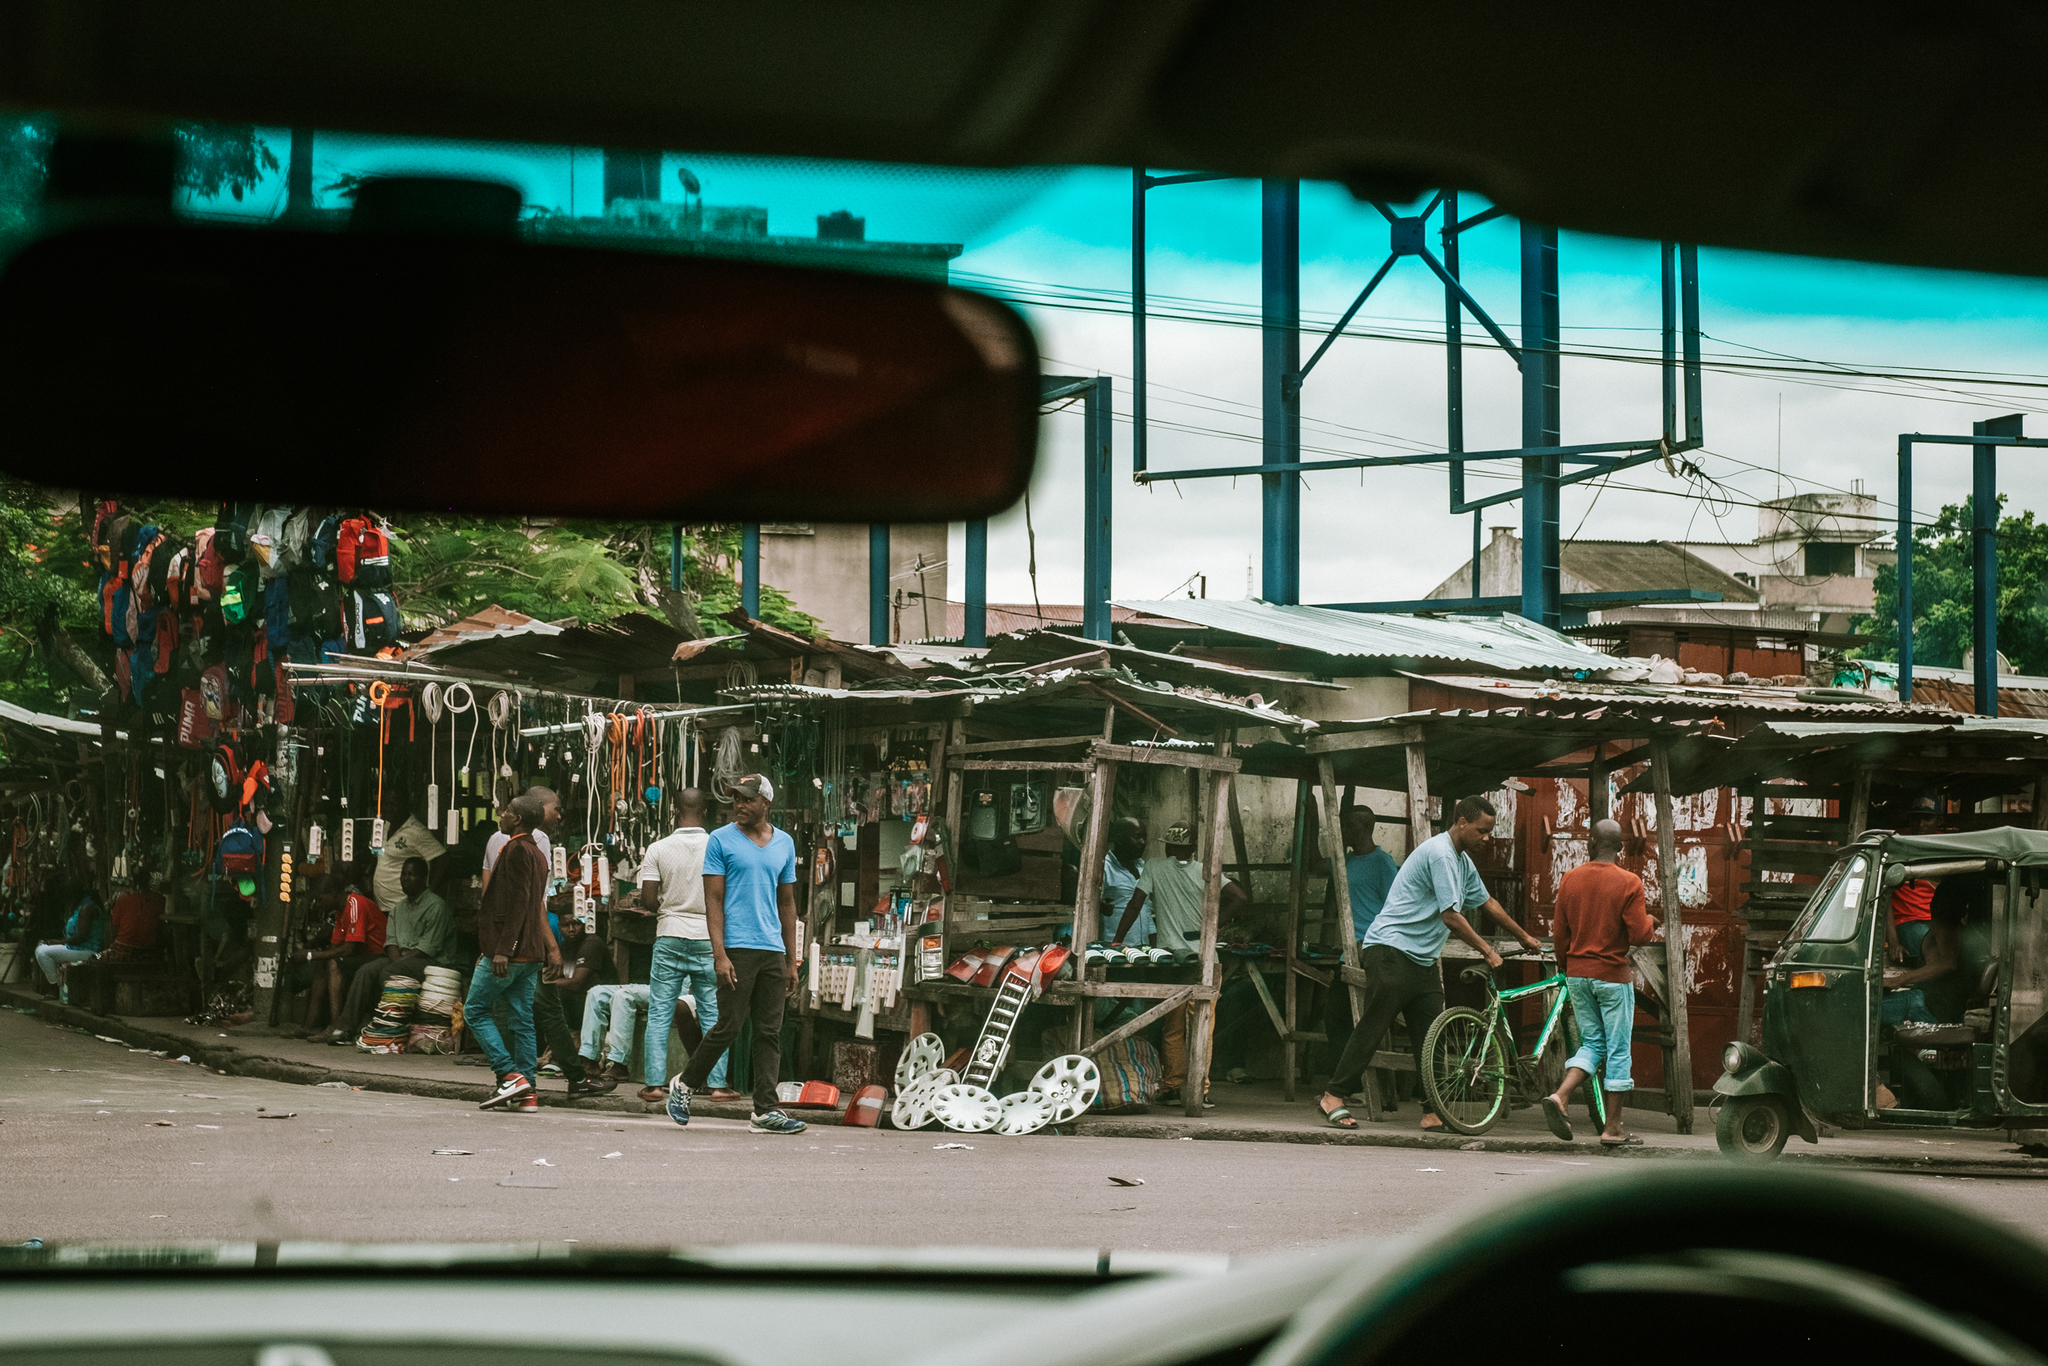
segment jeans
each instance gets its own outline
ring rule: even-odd
[[[481,1047],[493,1070],[501,1078],[513,1072],[532,1080],[537,1069],[537,1044],[534,1020],[534,1001],[542,966],[538,961],[509,962],[505,977],[493,974],[491,960],[479,957],[464,1004],[464,1024]],[[509,1048],[492,1014],[501,999],[509,1006]]]
[[[1919,987],[1887,990],[1880,999],[1880,1024],[1895,1025],[1908,1022],[1937,1023]]]
[[[704,1088],[713,1069],[749,1020],[754,1025],[751,1064],[754,1113],[759,1114],[777,1110],[776,1086],[780,1075],[782,1022],[788,994],[788,955],[779,951],[729,948],[728,955],[739,977],[737,987],[729,989],[722,980],[717,986],[717,1024],[693,1052],[681,1077],[692,1090]]]
[[[585,1073],[565,1014],[564,1001],[566,993],[556,986],[543,983],[536,992],[534,1010],[536,1032],[567,1080],[573,1082],[583,1079]]]
[[[1567,977],[1567,990],[1581,1039],[1580,1047],[1567,1062],[1567,1067],[1576,1068],[1600,1080],[1604,1090],[1612,1092],[1633,1090],[1631,1046],[1635,999],[1633,985],[1581,977]]]
[[[1405,1015],[1418,1077],[1426,1074],[1422,1046],[1429,1026],[1443,1010],[1443,995],[1438,965],[1420,966],[1398,949],[1380,943],[1366,946],[1361,955],[1361,968],[1368,977],[1361,1012],[1325,1090],[1340,1097],[1348,1097],[1362,1089],[1364,1072],[1398,1015]],[[1332,991],[1347,990],[1339,979]]]
[[[49,983],[55,985],[58,981],[60,969],[73,963],[88,961],[96,956],[96,950],[72,947],[60,944],[52,945],[38,945],[34,953],[35,961]]]
[[[718,986],[710,940],[662,936],[654,941],[649,987],[648,1023],[643,1053],[643,1081],[648,1086],[665,1086],[668,1082],[668,1040],[672,1030],[677,997],[687,994],[694,999],[698,1023],[707,1034],[716,1024],[719,1014],[717,1000]],[[708,1085],[714,1089],[725,1087],[729,1063],[722,1055],[709,1074]]]
[[[1931,921],[1924,920],[1904,923],[1896,926],[1894,933],[1903,955],[1903,965],[1909,968],[1918,968],[1924,965],[1922,950],[1924,941],[1931,929]]]
[[[597,1061],[601,1049],[606,1060],[623,1066],[629,1060],[633,1047],[635,1022],[648,1009],[649,987],[637,985],[604,985],[591,988],[586,998],[582,1027],[582,1057],[593,1062]]]

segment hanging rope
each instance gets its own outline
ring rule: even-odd
[[[731,726],[721,732],[715,751],[711,791],[720,799],[727,798],[731,787],[744,775],[741,734],[738,726]]]

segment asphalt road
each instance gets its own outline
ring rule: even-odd
[[[667,1120],[555,1110],[529,1116],[480,1112],[468,1103],[223,1076],[0,1010],[0,1152],[7,1159],[8,1197],[0,1203],[0,1240],[151,1242],[228,1240],[497,1241],[643,1244],[772,1242],[1116,1248],[1136,1252],[1250,1254],[1417,1233],[1552,1181],[1598,1181],[1628,1165],[1619,1159],[1330,1146],[1048,1136],[1020,1138],[822,1128],[786,1138],[752,1135],[737,1121],[700,1120],[681,1130]],[[1912,1175],[1859,1175],[1961,1203],[2037,1236],[2048,1220],[2048,1179]]]

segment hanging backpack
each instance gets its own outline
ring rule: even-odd
[[[140,536],[130,576],[134,591],[131,601],[134,611],[148,614],[164,604],[157,595],[162,590],[163,580],[157,558],[161,553],[167,560],[170,549],[168,538],[154,525],[144,528]]]
[[[395,600],[388,592],[357,590],[348,595],[348,645],[355,652],[371,652],[397,641],[402,626]]]
[[[312,534],[310,546],[310,563],[313,568],[323,571],[331,577],[337,572],[337,547],[340,527],[343,519],[340,513],[331,513],[319,522]]]
[[[299,563],[290,569],[286,577],[289,615],[294,635],[321,640],[336,638],[343,630],[341,590],[333,579],[331,570],[323,570],[310,563]]]
[[[272,654],[282,654],[288,647],[293,625],[288,577],[281,576],[264,583],[263,619]]]
[[[249,525],[248,538],[249,557],[256,565],[266,581],[284,573],[282,544],[285,524],[291,512],[289,506],[265,506],[259,508]]]
[[[382,523],[370,517],[354,517],[341,522],[336,549],[337,581],[345,587],[365,591],[387,590],[391,583],[390,551],[388,534]]]
[[[204,785],[207,799],[214,812],[225,813],[237,810],[240,805],[244,774],[242,756],[236,743],[231,738],[207,742],[209,753]]]
[[[257,512],[258,504],[239,502],[223,502],[217,516],[214,541],[216,552],[225,564],[240,564],[247,557],[250,522]]]
[[[217,532],[215,528],[205,528],[196,534],[191,555],[192,577],[192,603],[216,602],[224,590],[227,565],[216,548]]]
[[[284,523],[277,547],[280,572],[288,571],[306,562],[311,553],[311,541],[315,519],[314,510],[306,507],[292,509]]]

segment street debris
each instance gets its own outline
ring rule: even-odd
[[[533,1165],[547,1166],[552,1167],[556,1165],[544,1158],[534,1160]]]
[[[193,1127],[201,1129],[218,1130],[223,1127],[219,1125],[197,1124]]]
[[[45,1071],[52,1073],[75,1073],[79,1069],[59,1068],[46,1068]]]
[[[1420,1168],[1415,1170],[1418,1172],[1429,1172],[1434,1173],[1441,1172],[1445,1169],[1433,1168]]]
[[[356,1090],[361,1089],[341,1081],[329,1081],[315,1084],[323,1088]]]
[[[156,1127],[177,1127],[173,1121],[165,1120],[152,1121],[152,1125]]]
[[[603,1159],[612,1159],[619,1158],[623,1156],[622,1152],[615,1152],[617,1151],[603,1155]]]
[[[183,1093],[184,1098],[217,1099],[223,1099],[223,1097],[202,1093]]]
[[[436,1148],[431,1150],[429,1155],[444,1156],[460,1156],[475,1155],[473,1150],[465,1150],[449,1148]]]
[[[174,1060],[182,1064],[189,1064],[193,1061],[189,1055],[181,1055]]]
[[[1113,1185],[1121,1187],[1130,1187],[1141,1186],[1145,1184],[1144,1180],[1140,1178],[1127,1178],[1112,1176],[1107,1179]]]
[[[1486,1144],[1482,1141],[1475,1141],[1470,1142],[1459,1145],[1461,1151],[1486,1151]]]
[[[288,1119],[296,1117],[296,1112],[258,1112],[257,1119]]]
[[[936,1151],[951,1150],[973,1150],[973,1146],[956,1142],[934,1145],[932,1150]]]

